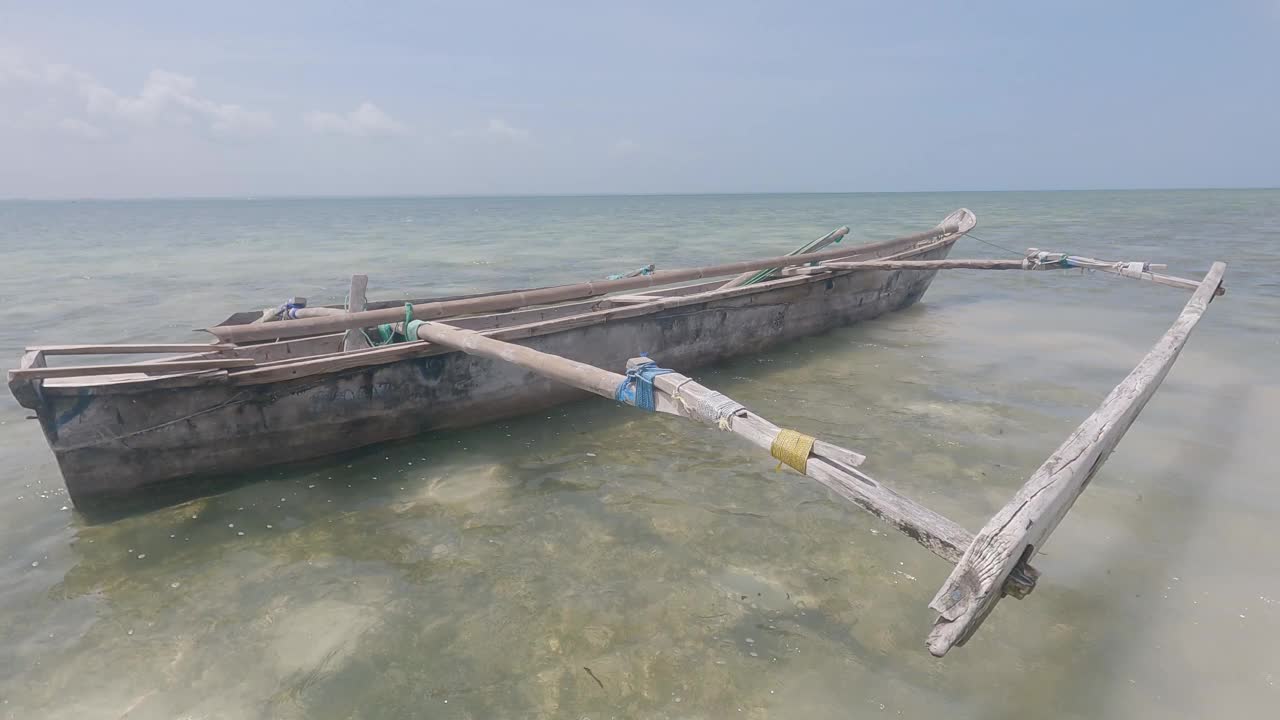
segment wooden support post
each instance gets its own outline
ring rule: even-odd
[[[368,276],[363,274],[352,274],[346,309],[346,312],[365,312],[367,305],[367,294]],[[344,337],[343,347],[344,353],[367,348],[371,345],[362,328],[351,328],[346,330]]]
[[[952,521],[890,490],[855,468],[864,458],[858,453],[821,441],[815,441],[803,473],[840,496],[891,524],[939,556],[954,564],[971,542],[972,535]],[[509,362],[552,379],[611,399],[625,376],[576,361],[487,337],[476,332],[433,322],[424,322],[418,329],[418,338],[471,354]],[[781,431],[778,426],[736,404],[732,400],[701,385],[682,375],[672,372],[654,378],[657,411],[694,419],[740,436],[762,449],[770,449]],[[1029,592],[1037,577],[1033,569],[1011,576],[1009,592],[1020,597]],[[710,409],[735,407],[734,411],[712,417]]]
[[[929,652],[940,657],[956,645],[964,645],[1001,598],[1001,588],[1012,570],[1038,552],[1160,385],[1221,284],[1226,265],[1215,262],[1173,325],[1128,376],[1030,478],[1009,503],[993,517],[979,533],[929,606],[940,614],[928,639]]]

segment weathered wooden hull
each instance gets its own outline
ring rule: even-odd
[[[74,502],[81,507],[134,494],[160,483],[190,476],[231,474],[275,464],[306,460],[438,429],[468,426],[527,413],[582,397],[586,394],[507,364],[452,351],[321,374],[260,384],[214,383],[181,388],[138,389],[125,393],[97,393],[91,389],[42,397],[36,410]],[[747,293],[512,340],[544,351],[620,372],[627,359],[645,352],[665,367],[688,370],[867,319],[914,304],[926,292],[936,271],[901,270],[893,271],[831,273],[794,282],[766,283]],[[916,259],[941,259],[950,251],[954,238],[899,255]]]

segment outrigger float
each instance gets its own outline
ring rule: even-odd
[[[88,508],[189,476],[219,475],[312,458],[438,429],[474,425],[534,411],[593,393],[637,408],[684,417],[741,437],[850,502],[884,520],[955,567],[929,606],[939,613],[926,645],[937,657],[966,642],[1003,596],[1026,597],[1039,575],[1029,563],[1154,394],[1222,283],[1225,265],[1216,262],[1199,282],[1163,275],[1148,263],[1113,262],[1031,249],[1022,260],[948,260],[953,245],[976,225],[974,213],[961,208],[930,230],[882,242],[829,248],[849,232],[844,227],[785,256],[688,269],[654,271],[652,266],[608,280],[572,285],[390,303],[366,302],[367,276],[355,275],[345,306],[309,307],[300,299],[260,312],[240,313],[207,330],[218,338],[213,344],[84,345],[30,347],[8,380],[15,398],[36,413],[76,506]],[[975,534],[860,472],[863,454],[776,425],[722,394],[668,368],[694,368],[905,308],[921,298],[939,269],[1056,270],[1082,267],[1193,291],[1190,299],[1168,332],[994,517]],[[60,355],[118,355],[184,353],[137,363],[48,367],[47,358]]]

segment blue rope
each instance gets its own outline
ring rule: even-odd
[[[651,275],[654,270],[654,266],[651,264],[630,272],[613,274],[607,276],[606,280],[616,280],[630,277]]]
[[[618,386],[615,392],[615,400],[650,412],[655,411],[654,380],[657,376],[674,372],[668,369],[661,368],[652,362],[626,370],[626,376]]]

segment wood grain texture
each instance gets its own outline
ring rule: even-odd
[[[1029,560],[1040,549],[1127,431],[1165,377],[1220,286],[1226,265],[1215,262],[1175,322],[1128,376],[1106,398],[1098,409],[1087,418],[1030,478],[1007,505],[998,512],[978,534],[929,606],[940,613],[926,643],[931,653],[939,657],[968,640],[999,601],[1004,581],[1019,562]]]

